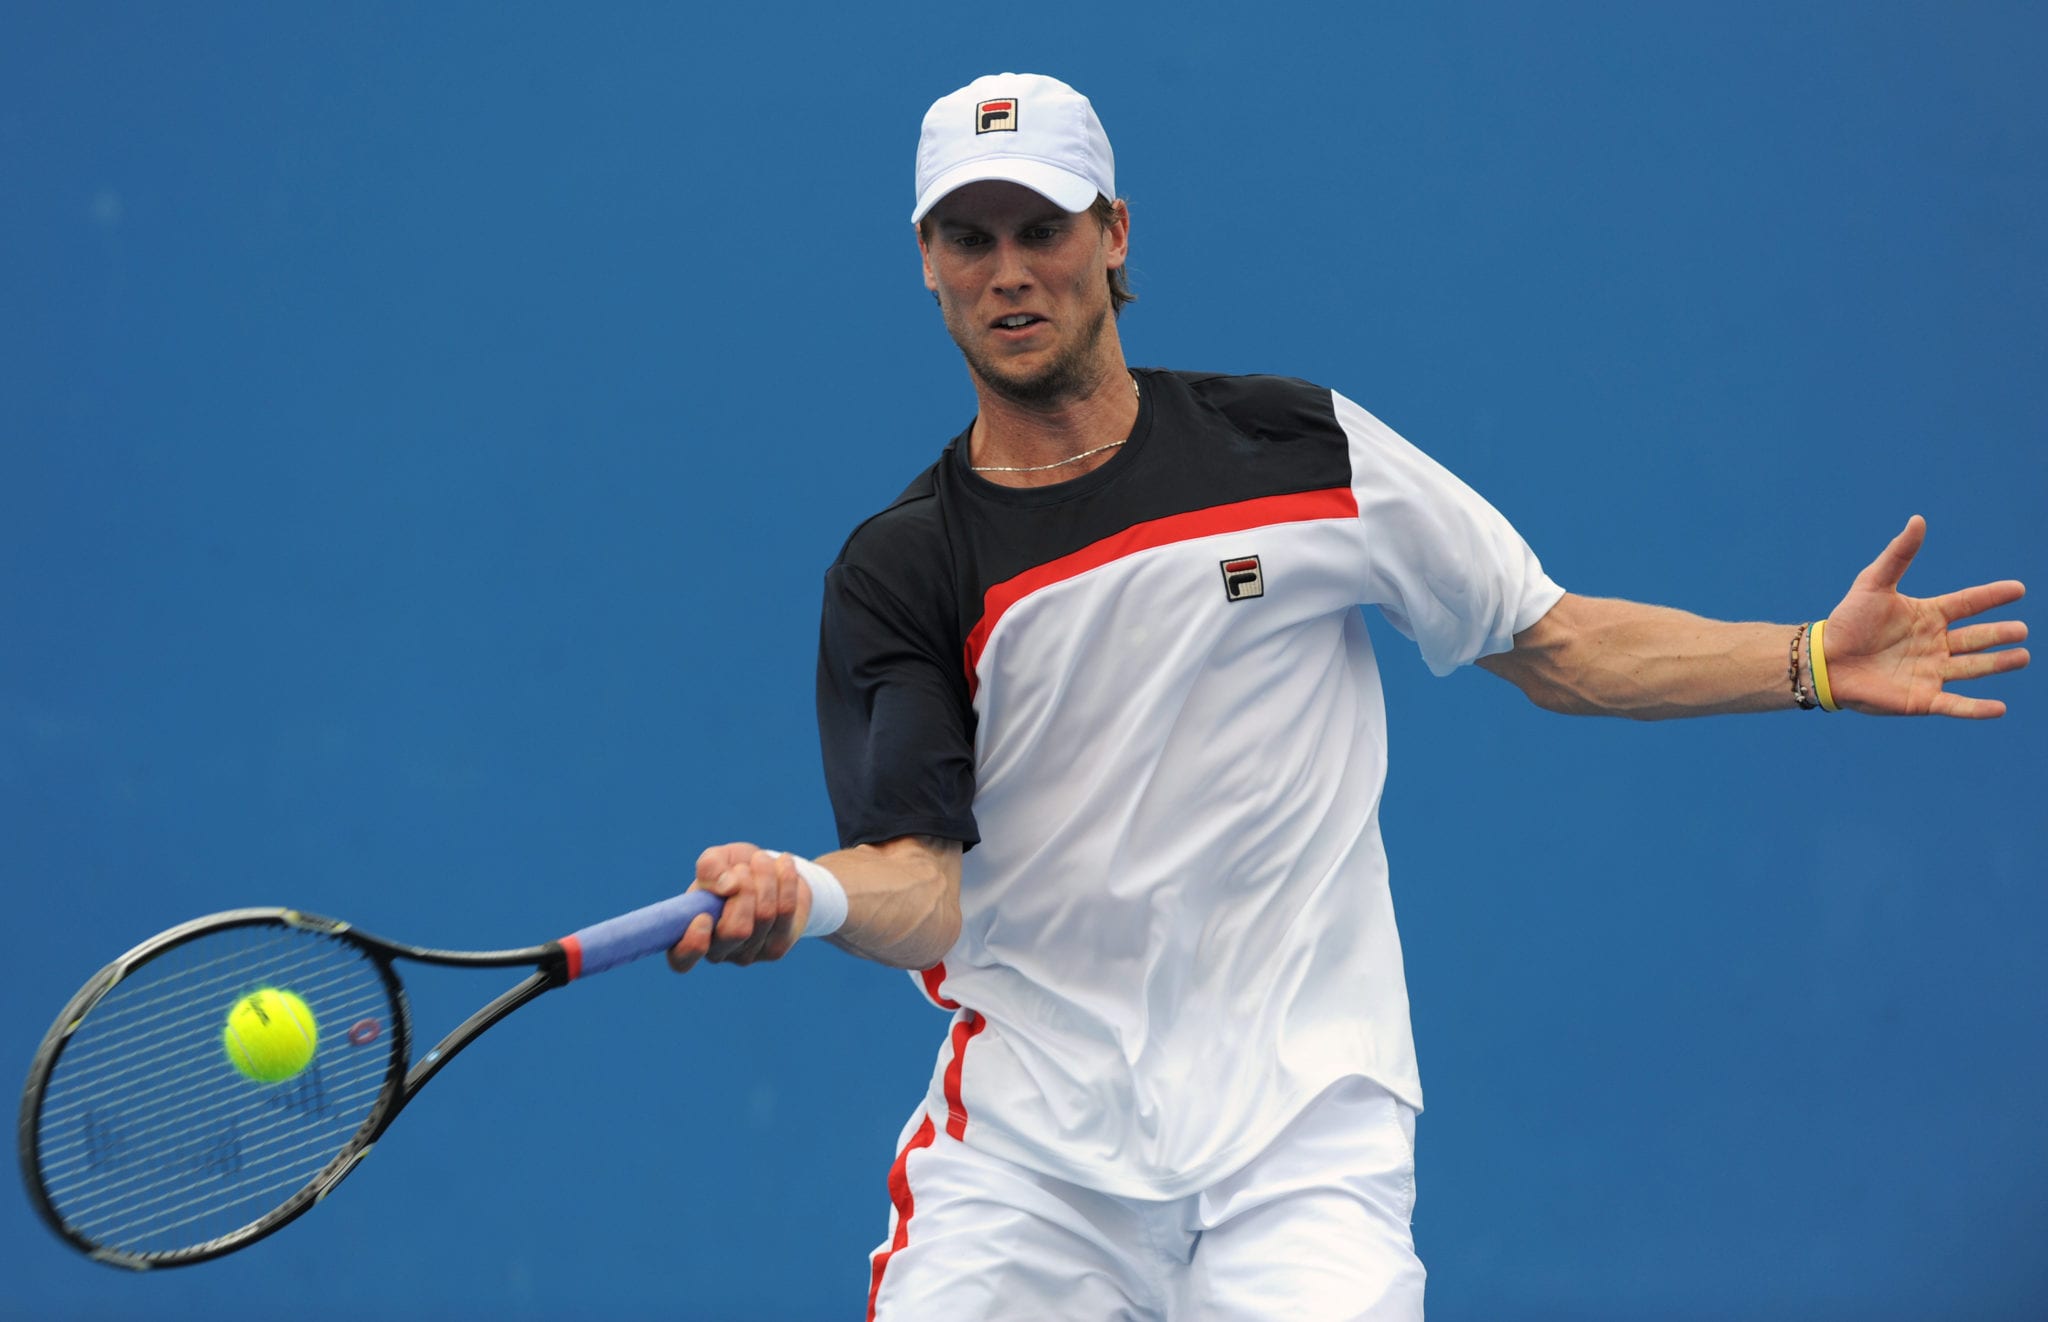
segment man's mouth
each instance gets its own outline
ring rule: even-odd
[[[1038,323],[1044,319],[1035,315],[1019,313],[997,319],[993,324],[994,328],[1001,330],[1018,330]]]

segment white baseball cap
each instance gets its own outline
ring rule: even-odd
[[[917,223],[946,195],[967,184],[994,179],[1015,182],[1039,193],[1070,213],[1087,209],[1098,195],[1115,198],[1113,154],[1107,136],[1088,99],[1060,80],[1043,75],[1006,73],[984,76],[935,102],[924,116],[916,160],[916,203],[911,222]]]

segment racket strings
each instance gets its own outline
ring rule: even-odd
[[[52,1136],[42,1143],[43,1169],[50,1176],[66,1174],[82,1163],[95,1168],[109,1164],[113,1148],[117,1145],[164,1146],[178,1133],[199,1133],[216,1123],[231,1123],[246,1110],[246,1095],[234,1090],[201,1090],[195,1095],[194,1080],[203,1079],[216,1064],[216,1051],[188,1050],[187,1059],[168,1061],[153,1081],[120,1092],[118,1103],[94,1105],[81,1100],[55,1110],[45,1108],[41,1128]],[[346,1086],[345,1078],[331,1085],[317,1055],[300,1076],[269,1087],[266,1106],[317,1113],[342,1104],[342,1098],[328,1095],[334,1086]],[[381,1083],[382,1072],[369,1071],[373,1084]]]
[[[137,1025],[127,1034],[93,1020],[95,1041],[81,1045],[75,1061],[67,1050],[66,1066],[75,1071],[97,1070],[100,1094],[118,1091],[136,1100],[148,1094],[148,1079],[172,1082],[189,1079],[194,1072],[183,1068],[182,1055],[210,1063],[225,1047],[221,1031],[226,1022],[225,1008],[216,1017],[212,1038],[195,1035],[188,1017],[162,1014],[147,1027]],[[314,1011],[322,1041],[368,1018],[380,1020],[386,999],[381,985],[365,988],[353,970],[333,968],[328,961],[300,961],[300,967],[280,972],[279,980],[311,1004],[317,997],[326,1009]],[[231,1006],[251,988],[224,980],[225,985],[196,997],[208,1006]],[[44,1115],[60,1120],[80,1103],[76,1101],[62,1105],[45,1104]]]
[[[37,1164],[47,1197],[68,1225],[100,1245],[133,1253],[169,1253],[213,1242],[259,1221],[319,1175],[373,1114],[394,1070],[394,1029],[401,1014],[377,965],[352,944],[301,928],[261,924],[219,930],[173,948],[131,970],[93,1005],[73,1031],[45,1086],[37,1121]],[[319,1027],[314,1058],[296,1076],[266,1085],[241,1074],[229,1060],[222,1034],[236,1000],[260,986],[291,991],[306,1003]]]
[[[249,1203],[265,1210],[276,1203],[254,1203],[262,1195],[281,1189],[297,1190],[326,1166],[340,1145],[328,1134],[309,1135],[278,1134],[257,1145],[238,1142],[222,1146],[189,1169],[189,1174],[205,1174],[217,1183],[205,1187],[190,1178],[168,1185],[156,1180],[141,1188],[133,1181],[100,1190],[93,1205],[102,1209],[98,1219],[82,1213],[72,1223],[95,1240],[129,1247],[168,1230],[195,1223],[227,1205]],[[378,1089],[373,1087],[355,1093],[357,1100],[373,1099]],[[253,1173],[237,1181],[234,1177],[253,1168]],[[165,1220],[182,1212],[191,1213],[176,1220]]]
[[[139,1217],[125,1225],[123,1232],[131,1242],[168,1236],[172,1232],[204,1222],[215,1210],[212,1202],[194,1200],[147,1218]],[[264,1182],[248,1181],[236,1189],[240,1201],[254,1206],[273,1207],[284,1201],[274,1195],[283,1194],[287,1197],[304,1186],[296,1174],[287,1172],[283,1177]],[[199,1210],[174,1220],[164,1219],[196,1203]],[[304,1147],[325,1149],[318,1140],[308,1140]],[[88,1234],[100,1239],[93,1226],[80,1226]],[[175,1242],[181,1243],[198,1238],[194,1236],[178,1236]]]
[[[245,949],[211,956],[195,964],[148,977],[144,986],[135,986],[140,974],[115,985],[122,995],[104,997],[92,1012],[96,1032],[102,1035],[124,1035],[131,1021],[160,1019],[166,1006],[186,1006],[195,1000],[228,989],[253,990],[263,982],[251,982],[251,966]],[[323,968],[338,972],[334,952],[352,949],[317,935],[310,941],[283,942],[284,953],[277,964],[265,966],[266,973],[287,981],[307,969]],[[268,933],[289,932],[294,929],[259,929]],[[144,975],[154,969],[154,964],[144,967]]]

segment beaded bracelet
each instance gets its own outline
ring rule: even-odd
[[[1794,632],[1789,651],[1788,677],[1796,705],[1802,710],[1811,710],[1820,705],[1813,694],[1807,688],[1802,678],[1801,643],[1807,634],[1809,626],[1803,623]]]

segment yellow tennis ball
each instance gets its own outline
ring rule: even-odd
[[[304,1001],[290,991],[264,987],[239,999],[229,1011],[223,1032],[223,1043],[229,1060],[246,1078],[272,1084],[297,1076],[312,1060],[318,1043],[317,1021]]]

